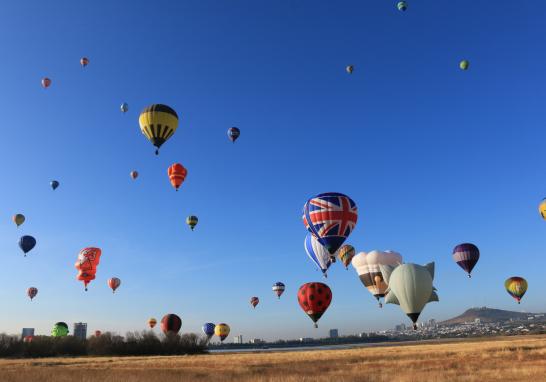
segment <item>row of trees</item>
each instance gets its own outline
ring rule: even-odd
[[[38,336],[33,337],[31,341],[26,342],[17,336],[0,334],[0,357],[45,357],[68,356],[83,356],[87,355],[100,356],[126,356],[149,355],[169,355],[200,354],[206,352],[207,340],[194,334],[170,334],[164,337],[160,338],[150,331],[127,333],[125,337],[108,332],[104,333],[98,337],[94,336],[86,340],[82,340],[72,336],[60,337]]]

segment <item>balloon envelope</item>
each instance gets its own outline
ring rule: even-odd
[[[62,337],[67,336],[69,332],[68,327],[68,325],[64,322],[57,322],[54,326],[50,334],[54,337]]]
[[[41,81],[42,87],[47,88],[51,85],[52,80],[46,77],[44,77]]]
[[[25,255],[35,247],[36,243],[36,239],[34,237],[27,235],[25,235],[20,238],[19,242],[19,246],[24,253]]]
[[[228,138],[233,142],[235,142],[238,138],[240,135],[240,130],[236,127],[232,127],[228,129]]]
[[[216,336],[218,336],[222,342],[229,334],[230,330],[230,326],[224,323],[219,323],[221,324],[216,325],[214,331]]]
[[[350,74],[352,74],[354,69],[354,66],[353,65],[349,65],[346,67],[346,71]]]
[[[198,222],[198,217],[193,215],[189,216],[188,216],[186,220],[186,223],[191,229],[193,231]]]
[[[250,299],[250,303],[253,307],[254,309],[259,303],[259,298],[257,297],[253,297]]]
[[[107,281],[108,285],[112,290],[113,292],[113,294],[120,285],[121,283],[121,281],[119,278],[115,277],[111,278]]]
[[[164,334],[171,333],[177,334],[180,330],[182,325],[182,321],[180,317],[175,314],[167,314],[162,318],[161,323],[161,330],[162,330]]]
[[[469,243],[464,243],[456,246],[453,250],[452,256],[455,262],[467,273],[469,278],[471,276],[471,272],[479,260],[480,254],[478,247],[473,244]]]
[[[147,322],[149,326],[149,327],[153,329],[157,323],[157,320],[154,318],[150,318],[150,320],[149,318]]]
[[[17,214],[12,217],[13,222],[14,222],[17,226],[18,227],[23,224],[25,220],[25,216],[22,214]]]
[[[54,180],[53,179],[50,183],[51,188],[54,190],[55,190],[59,187],[60,183],[58,181]]]
[[[407,9],[407,3],[404,1],[399,1],[397,5],[398,10],[402,11],[406,11]]]
[[[133,180],[135,180],[138,176],[138,172],[134,170],[130,172],[130,175]]]
[[[168,174],[171,184],[175,189],[177,191],[184,181],[186,176],[187,176],[187,171],[185,167],[179,163],[175,163],[168,168]]]
[[[508,278],[505,282],[505,289],[519,304],[522,298],[526,292],[528,287],[527,281],[521,277],[515,276]]]
[[[82,67],[86,67],[89,63],[89,59],[87,57],[83,57],[80,59],[80,63]]]
[[[303,209],[303,222],[306,227],[329,252],[330,254],[334,254],[341,246],[353,230],[357,222],[358,214],[358,210],[355,202],[347,196],[341,193],[330,192],[317,195],[306,202]]]
[[[209,339],[214,335],[215,331],[215,326],[217,326],[213,323],[205,323],[202,328],[203,333],[207,336],[208,340]]]
[[[546,198],[544,199],[543,199],[539,206],[539,212],[544,220],[546,220]]]
[[[459,65],[460,69],[463,70],[467,70],[469,67],[469,61],[467,60],[462,60]]]
[[[338,252],[338,256],[341,262],[342,262],[346,269],[348,269],[348,265],[350,264],[352,260],[355,255],[355,249],[353,246],[349,245],[343,245],[339,250]]]
[[[156,156],[159,152],[159,148],[174,134],[178,127],[178,116],[174,109],[166,105],[160,104],[154,104],[145,108],[141,113],[139,117],[139,122],[142,134],[156,147]]]
[[[37,294],[38,293],[38,289],[34,287],[31,287],[27,289],[27,293],[28,297],[32,300]]]
[[[328,269],[332,263],[331,260],[331,256],[327,249],[319,243],[319,242],[312,234],[308,233],[304,241],[304,247],[308,256],[322,272],[325,276]]]
[[[284,293],[285,289],[285,284],[281,282],[276,282],[272,287],[273,292],[276,294],[279,299],[280,299],[280,296]]]
[[[122,103],[120,107],[120,110],[124,113],[126,113],[129,109],[129,105],[126,103]]]
[[[315,323],[315,327],[318,327],[317,322],[322,316],[328,308],[332,299],[332,293],[330,289],[326,284],[318,282],[305,283],[299,288],[297,296],[300,307],[311,319]]]

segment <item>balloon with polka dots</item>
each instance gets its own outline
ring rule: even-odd
[[[330,288],[326,284],[318,282],[311,282],[302,285],[299,289],[297,295],[299,304],[302,309],[311,319],[314,323],[315,328],[318,328],[317,322],[329,307],[332,299],[332,293]]]

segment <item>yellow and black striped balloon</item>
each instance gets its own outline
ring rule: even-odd
[[[166,105],[160,104],[154,104],[147,107],[140,113],[139,122],[141,131],[156,148],[156,156],[159,152],[159,149],[175,132],[178,126],[178,115],[173,109]]]

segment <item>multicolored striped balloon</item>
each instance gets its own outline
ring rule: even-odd
[[[521,299],[527,291],[528,285],[527,281],[521,277],[516,276],[508,278],[505,282],[505,287],[507,292],[516,300],[519,305],[521,300]]]

